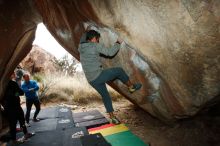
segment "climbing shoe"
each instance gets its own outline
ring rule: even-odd
[[[30,138],[36,134],[34,133],[27,133],[26,135],[25,133],[24,140],[26,140]]]
[[[31,127],[30,123],[25,123],[26,128],[27,127]]]
[[[132,93],[138,90],[142,87],[142,84],[138,83],[134,84],[130,87],[128,88],[130,93]]]
[[[110,123],[117,125],[121,123],[116,117],[112,117],[111,119],[110,117]]]
[[[39,122],[41,120],[37,118],[33,118],[33,122]]]
[[[14,141],[13,141],[11,145],[13,146],[23,144],[25,142],[24,137],[22,137],[18,139]]]

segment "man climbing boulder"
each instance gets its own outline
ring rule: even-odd
[[[127,86],[130,93],[132,93],[138,90],[143,86],[139,83],[134,84],[130,81],[128,76],[123,69],[119,67],[115,68],[112,68],[104,69],[100,60],[101,59],[100,54],[107,56],[114,57],[112,56],[116,55],[120,48],[120,45],[123,41],[119,38],[116,43],[110,48],[106,48],[101,44],[99,43],[100,35],[97,31],[93,30],[88,30],[85,35],[84,33],[82,36],[79,47],[80,59],[81,64],[82,62],[82,67],[88,81],[93,88],[97,90],[97,91],[102,97],[103,102],[107,112],[109,114],[111,122],[115,124],[119,124],[120,122],[113,113],[114,111],[112,104],[112,101],[106,86],[106,83],[113,80],[118,79],[122,82]]]

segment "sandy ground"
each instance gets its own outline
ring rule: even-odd
[[[204,113],[197,116],[193,118],[189,119],[182,120],[175,123],[170,124],[164,123],[153,117],[124,98],[118,100],[113,102],[117,117],[121,120],[121,122],[125,123],[134,134],[138,136],[146,143],[150,143],[151,146],[220,146],[220,106],[216,109],[210,114]],[[100,101],[92,101],[88,104],[81,104],[77,103],[73,105],[64,104],[74,108],[73,112],[79,112],[92,110],[96,109],[103,113],[107,117],[108,117],[106,113],[103,105],[100,98]],[[57,102],[55,103],[51,103],[44,105],[42,103],[42,108],[50,106],[56,106]]]

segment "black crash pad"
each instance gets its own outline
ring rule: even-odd
[[[102,125],[109,124],[109,121],[105,118],[101,118],[103,119],[97,119],[89,121],[87,121],[79,123],[75,123],[75,126],[78,127],[82,127],[83,126],[87,128],[87,129],[101,126]]]
[[[28,127],[28,130],[31,131],[39,132],[46,131],[56,130],[58,121],[58,119],[43,119],[38,122],[34,122],[30,121],[30,123],[31,127]]]
[[[39,119],[47,119],[54,118],[58,118],[58,111],[59,107],[52,107],[48,108],[42,109],[41,110],[38,116]],[[33,114],[33,112],[31,115],[32,118]]]
[[[37,117],[38,118],[43,120],[44,119],[58,118],[59,111],[58,113],[58,111],[60,107],[58,106],[54,107],[52,107],[41,109]],[[32,106],[32,108],[30,116],[30,120],[32,120],[35,110],[33,107],[35,106]],[[26,108],[22,109],[24,110],[24,113],[26,113]]]
[[[93,111],[81,112],[77,113],[73,113],[74,122],[77,123],[88,121],[92,120],[106,118],[97,110],[91,110]]]
[[[111,146],[111,144],[107,142],[103,136],[99,133],[95,134],[89,135],[87,135],[80,138],[81,140],[82,146]]]
[[[72,116],[72,112],[70,108],[63,106],[55,106],[57,107],[52,107],[41,109],[41,110],[38,115],[37,118],[42,119],[58,118],[66,118]],[[31,120],[34,114],[35,110],[33,110],[35,109],[31,110],[31,112],[30,118]],[[26,113],[26,109],[22,109],[25,111]]]
[[[68,117],[70,118],[60,118],[57,120],[57,124],[56,129],[58,130],[62,130],[70,128],[75,127],[75,125],[73,121],[72,117]]]
[[[107,119],[97,110],[92,110],[94,111],[83,112],[77,113],[73,113],[73,117],[74,121],[76,127],[79,127],[84,126],[89,129],[90,128],[97,127],[102,125],[107,124],[109,123]]]
[[[79,136],[83,136],[88,135],[88,132],[86,128],[84,127],[73,127],[75,128],[64,129],[66,130],[61,130],[47,131],[36,133],[37,134],[30,139],[30,140],[25,142],[24,144],[20,145],[21,146],[82,146],[81,141],[79,137]]]
[[[58,117],[61,118],[67,118],[72,117],[72,112],[70,108],[63,106],[59,106],[58,111]]]
[[[49,131],[59,129],[65,129],[75,127],[72,115],[72,111],[68,108],[63,106],[57,106],[59,107],[54,107],[43,109],[41,110],[39,116],[37,117],[41,119],[40,120],[39,122],[34,122],[30,120],[30,123],[31,127],[27,128],[31,131],[40,132],[45,131]]]
[[[58,118],[59,116],[57,123],[57,129],[64,129],[68,128],[75,127],[75,124],[74,123],[71,109],[64,106],[60,106],[62,107],[59,107],[58,112]]]

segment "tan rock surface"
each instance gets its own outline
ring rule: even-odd
[[[53,62],[53,61],[55,58],[55,56],[54,56],[40,47],[34,44],[29,54],[22,60],[21,65],[23,69],[29,71],[31,73],[38,73],[36,72],[45,73],[52,73],[57,71],[56,65]]]

